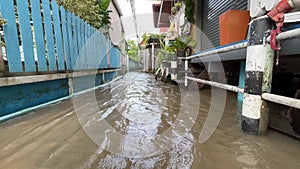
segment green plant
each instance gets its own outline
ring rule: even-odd
[[[110,28],[110,23],[111,17],[110,19],[109,14],[113,11],[108,10],[108,7],[110,3],[110,0],[61,0],[57,0],[58,4],[63,6],[68,10],[75,14],[86,22],[90,24],[94,27],[98,29],[106,29]]]
[[[185,51],[187,48],[188,47],[192,48],[196,46],[197,42],[191,38],[193,37],[191,36],[185,36],[183,37],[176,37],[173,42],[172,40],[170,43],[171,44],[170,47],[174,48],[177,52],[181,51]]]
[[[0,25],[3,26],[7,23],[6,19],[5,19],[0,16]]]
[[[185,17],[187,21],[193,24],[195,23],[195,17],[194,19],[195,9],[195,4],[194,0],[184,0],[185,2]]]
[[[170,60],[172,56],[174,56],[176,52],[175,48],[170,45],[166,45],[161,37],[159,40],[161,48],[161,49],[158,54],[158,65],[162,64],[162,62],[166,60]]]
[[[178,12],[182,6],[182,2],[176,2],[172,8],[171,9],[171,15],[176,15],[177,11]]]
[[[100,23],[100,28],[101,28],[107,31],[110,27],[111,29],[111,17],[109,15],[114,11],[108,10],[108,9],[110,2],[110,0],[97,0],[98,5],[99,7]]]
[[[135,41],[129,39],[128,41],[127,39],[128,48],[127,50],[129,58],[137,62],[139,62],[138,54],[138,50],[139,50],[138,46]]]
[[[160,44],[160,48],[161,48],[157,55],[158,57],[157,62],[159,66],[164,60],[168,60],[172,57],[171,56],[175,55],[176,51],[175,48],[169,45],[165,45],[164,39],[166,38],[166,34],[146,34],[146,33],[142,35],[143,40],[141,40],[147,44],[148,44],[150,40],[152,40],[157,39]]]

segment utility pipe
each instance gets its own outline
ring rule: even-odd
[[[247,42],[242,42],[244,43],[240,43],[233,45],[218,49],[212,50],[205,52],[190,56],[186,58],[187,60],[192,59],[199,57],[210,55],[216,54],[229,51],[239,49],[246,48],[247,46]]]
[[[299,109],[300,109],[300,100],[298,99],[282,96],[269,93],[263,93],[262,96],[263,99],[268,101],[284,105],[291,107],[293,107]]]
[[[296,38],[300,37],[300,28],[298,28],[296,29],[290,30],[285,32],[279,33],[276,37],[277,40],[282,41],[280,40],[285,40],[289,39]],[[267,39],[268,43],[270,41],[270,37],[268,37]]]
[[[189,77],[187,75],[186,78],[188,80],[194,81],[205,84],[219,88],[235,92],[240,93],[244,93],[244,89],[242,89],[238,87],[230,85],[220,83],[216,82],[209,81],[201,79]]]

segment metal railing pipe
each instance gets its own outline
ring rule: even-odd
[[[201,53],[190,56],[185,59],[193,59],[199,57],[210,55],[216,54],[229,51],[239,49],[246,48],[247,46],[247,42],[242,42],[244,43],[238,43],[234,45],[228,46],[222,48],[216,49]]]
[[[244,93],[244,89],[242,89],[238,87],[230,85],[220,83],[216,82],[214,82],[206,80],[195,78],[190,77],[186,76],[186,79],[189,80],[194,81],[205,84],[219,88],[235,92],[240,93]]]
[[[264,100],[280,104],[287,106],[292,107],[299,109],[300,109],[300,100],[298,99],[282,96],[269,93],[264,93],[263,92],[262,97]]]

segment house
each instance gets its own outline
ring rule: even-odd
[[[221,81],[217,78],[211,80],[216,80],[221,86],[224,82],[234,88],[239,92],[239,100],[243,102],[243,115],[247,114],[247,111],[258,105],[267,102],[265,97],[260,95],[264,92],[287,97],[286,99],[293,98],[297,90],[300,86],[299,75],[300,71],[298,67],[300,50],[296,49],[300,42],[295,36],[287,40],[281,40],[281,49],[274,60],[273,51],[268,48],[264,50],[270,50],[269,54],[271,59],[258,63],[256,63],[259,58],[265,57],[266,53],[262,52],[252,51],[252,49],[264,44],[264,49],[268,44],[267,35],[275,28],[275,22],[273,22],[267,17],[262,16],[275,7],[279,1],[255,0],[250,1],[246,0],[235,1],[233,0],[227,1],[212,0],[194,1],[190,0],[189,3],[194,3],[195,13],[194,15],[188,11],[195,18],[195,24],[190,27],[185,27],[191,30],[184,29],[193,35],[198,42],[197,46],[194,50],[195,54],[185,59],[190,68],[198,68],[200,64],[204,64],[206,69],[210,75],[219,74],[224,74],[226,78]],[[245,40],[241,42],[233,41],[237,44],[230,44],[227,46],[220,45],[220,15],[233,8],[240,10],[250,10],[250,14],[252,18],[252,22],[248,21],[251,28],[246,35],[239,40]],[[285,15],[285,22],[282,30],[287,31],[293,29],[299,29],[300,17],[300,13],[294,12]],[[249,120],[243,117],[242,122],[242,129],[251,133],[261,133],[261,130],[255,127],[262,125],[256,120]],[[259,97],[257,104],[249,102],[256,96],[248,93],[250,88],[254,87],[254,84],[260,88],[264,85],[264,88],[254,92]],[[252,77],[250,70],[256,73],[268,73],[268,79],[260,82],[254,80],[259,78]],[[174,22],[178,32],[178,28],[182,28],[185,24],[181,21],[182,13],[178,12],[176,16]],[[270,106],[266,111],[270,112],[270,119],[280,112],[274,106]],[[252,67],[249,63],[255,60],[255,65],[264,64],[262,67],[271,68],[267,72],[263,72],[267,69],[260,69],[256,66]],[[186,75],[185,85],[188,79],[212,85],[209,81],[199,80]],[[279,124],[284,124],[288,121],[277,123],[273,119],[269,124],[277,129]],[[259,30],[264,30],[261,35],[258,41],[251,39],[258,34]],[[298,0],[295,0],[293,8],[300,4]],[[283,129],[278,127],[286,132],[292,133],[290,129]],[[167,10],[159,10],[160,14],[156,17],[162,16],[161,12]],[[195,77],[200,76],[200,74],[192,73]],[[164,9],[163,1],[161,1],[161,8]],[[282,108],[283,111],[287,111],[287,108]],[[243,97],[244,92],[248,94]],[[270,99],[268,101],[274,102],[274,100]],[[261,117],[259,112],[257,117]],[[273,98],[277,97],[272,95]],[[242,87],[243,91],[240,90]]]

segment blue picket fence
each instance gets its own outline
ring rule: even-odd
[[[0,11],[2,18],[6,19],[8,23],[3,26],[5,46],[5,58],[8,64],[9,72],[36,72],[74,70],[80,70],[101,69],[108,68],[108,64],[112,68],[116,68],[120,67],[120,52],[117,47],[112,47],[111,42],[99,31],[81,19],[57,4],[55,0],[30,0],[29,2],[26,0],[0,0]],[[109,43],[110,49],[106,49],[106,43]],[[108,55],[110,58],[110,64],[108,61]]]

